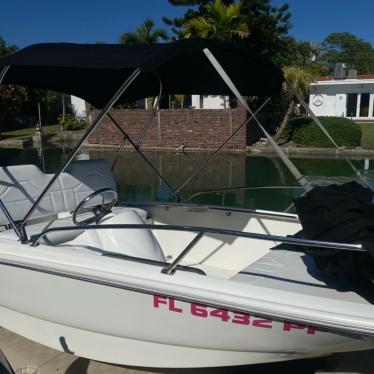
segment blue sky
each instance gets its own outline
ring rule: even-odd
[[[184,14],[185,8],[170,6],[167,0],[65,0],[61,1],[45,0],[3,0],[1,4],[0,17],[0,33],[8,43],[23,47],[32,43],[65,41],[70,42],[93,42],[98,40],[110,43],[115,43],[122,32],[131,31],[148,17],[152,18],[162,24],[160,18],[164,15],[171,17]],[[321,40],[332,32],[348,31],[374,44],[374,29],[373,25],[374,9],[374,0],[289,0],[292,14],[292,22],[294,26],[290,33],[298,39],[303,40]],[[282,4],[285,0],[273,0],[273,4]]]
[[[311,40],[322,41],[330,32],[340,32],[347,31],[370,42],[374,47],[374,29],[373,25],[374,9],[374,0],[358,0],[354,1],[350,0],[289,0],[288,2],[292,15],[292,22],[294,27],[289,33],[300,40]],[[284,4],[285,0],[273,0],[274,5]]]

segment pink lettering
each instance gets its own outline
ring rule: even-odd
[[[159,305],[162,304],[167,305],[167,299],[166,297],[154,295],[153,300],[153,305],[155,308],[159,308]]]
[[[169,310],[174,312],[181,313],[182,313],[182,309],[181,308],[177,308],[175,305],[175,300],[173,298],[169,298]]]
[[[196,304],[192,303],[191,306],[191,313],[192,315],[204,318],[206,318],[208,317],[208,313],[207,308],[205,305]]]
[[[257,319],[252,322],[252,326],[257,327],[263,328],[272,329],[272,320],[268,319]]]
[[[288,322],[284,322],[283,331],[291,331],[293,329],[305,329],[305,325],[301,324],[294,323]]]

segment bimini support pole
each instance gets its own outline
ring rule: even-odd
[[[315,123],[326,136],[334,146],[341,155],[341,150],[329,133],[326,128],[322,125],[321,121],[319,120],[306,102],[289,81],[286,81],[292,92],[297,99],[301,105],[306,111],[308,113]],[[359,171],[347,157],[343,156],[344,158],[358,177],[365,185],[366,186],[371,189],[371,187],[367,182]]]
[[[142,144],[150,126],[154,118],[158,108],[162,93],[162,82],[159,76],[154,73],[156,76],[159,82],[159,92],[153,103],[152,111],[151,112],[143,129],[143,131],[139,140],[136,147],[140,148]]]
[[[111,172],[113,172],[119,159],[123,149],[126,141],[126,137],[123,137],[121,142],[119,146],[113,162],[111,168]]]
[[[286,155],[280,147],[261,124],[255,114],[250,108],[247,103],[223,68],[207,47],[203,50],[212,65],[238,100],[246,109],[256,122],[260,128],[275,151],[293,175],[297,181],[308,193],[312,188],[310,183],[300,172],[292,162]]]
[[[154,99],[152,110],[145,123],[142,133],[138,142],[135,146],[139,149],[141,146],[150,126],[155,116],[158,107],[162,92],[162,84],[161,80],[158,75],[154,74],[157,78],[159,82],[159,92],[158,96]],[[111,167],[111,171],[113,172],[121,154],[125,144],[126,140],[126,136],[124,136],[120,144],[114,160]]]
[[[224,142],[224,143],[219,146],[213,153],[209,155],[202,165],[199,166],[195,171],[176,191],[177,194],[197,176],[207,165],[224,146],[245,126],[254,118],[250,117],[240,125]],[[270,100],[270,98],[267,98],[264,102],[255,112],[255,114],[259,113],[262,109]]]
[[[120,97],[127,89],[141,72],[139,68],[136,68],[133,72],[120,87],[107,104],[97,116],[95,120],[91,126],[87,129],[85,133],[69,156],[65,163],[52,178],[26,214],[22,221],[20,225],[20,229],[23,230],[28,220],[46,193],[60,175],[72,161],[75,157],[79,151],[81,147],[88,137],[89,137],[102,121],[104,117],[109,111]]]
[[[16,222],[13,219],[13,218],[4,204],[0,198],[0,209],[1,209],[8,220],[10,224],[14,230],[17,236],[22,240],[22,233],[17,226]],[[7,65],[1,70],[0,75],[0,85],[1,85],[4,78],[10,67],[11,66]]]
[[[6,74],[10,67],[8,64],[6,67],[5,65],[0,74],[0,84],[1,84]]]
[[[139,148],[137,145],[131,138],[121,127],[117,122],[111,115],[110,113],[107,113],[107,115],[120,132],[122,133],[124,137],[130,144],[134,149],[140,156],[151,168],[164,183],[170,191],[174,195],[176,199],[180,199],[179,198],[177,194],[174,189],[168,182],[158,171]]]

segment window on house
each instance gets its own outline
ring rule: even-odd
[[[369,104],[370,94],[368,93],[363,93],[361,94],[360,107],[360,117],[368,117],[369,115]]]
[[[357,96],[359,96],[355,93],[348,93],[347,96],[347,101],[346,108],[347,112],[346,116],[349,117],[356,117],[357,109]]]

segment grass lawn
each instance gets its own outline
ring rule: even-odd
[[[6,139],[18,137],[33,136],[35,133],[35,128],[31,127],[33,128],[28,128],[9,131],[5,131],[1,133],[1,137],[2,139]],[[55,134],[59,132],[61,128],[61,125],[57,124],[56,125],[52,125],[46,126],[43,127],[43,133],[48,134]]]
[[[374,149],[374,123],[369,123],[367,124],[359,124],[361,128],[362,132],[361,137],[361,147],[367,149]]]

